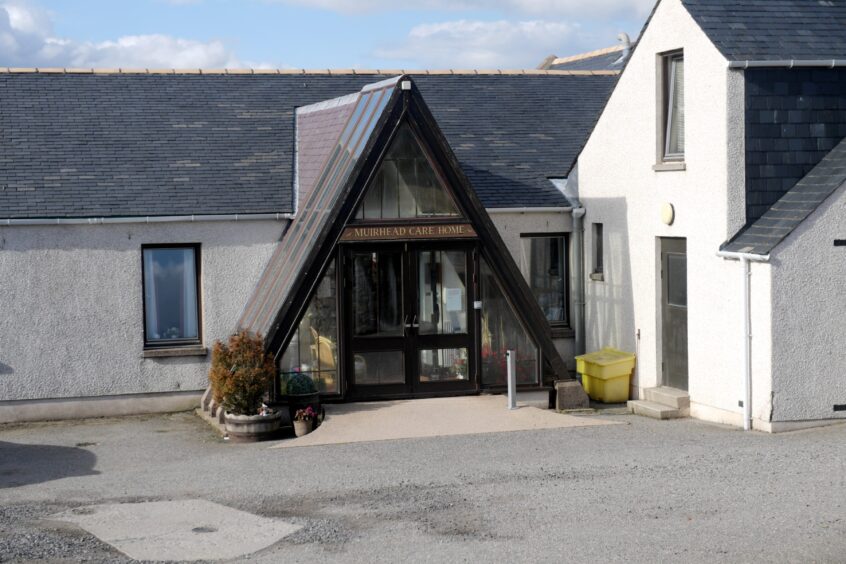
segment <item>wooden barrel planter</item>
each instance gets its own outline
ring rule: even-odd
[[[256,442],[276,438],[279,432],[282,418],[282,412],[277,411],[269,415],[236,415],[229,413],[225,413],[225,426],[229,439],[235,442]]]

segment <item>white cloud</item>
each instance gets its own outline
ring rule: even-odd
[[[322,9],[345,13],[357,13],[373,11],[420,10],[500,10],[504,12],[537,16],[592,18],[617,17],[632,16],[643,17],[650,11],[656,0],[592,0],[588,2],[581,0],[407,0],[400,2],[393,0],[273,0],[282,3]]]
[[[0,0],[0,66],[66,67],[97,68],[107,67],[130,68],[230,68],[243,66],[232,51],[221,41],[200,41],[159,34],[125,36],[112,40],[98,42],[78,41],[54,36],[51,19],[48,13],[36,5],[25,0]]]
[[[412,61],[418,68],[495,69],[533,68],[548,55],[561,51],[562,47],[570,46],[576,51],[581,45],[590,43],[593,37],[586,34],[577,24],[536,20],[515,22],[505,21],[477,21],[459,20],[440,23],[419,25],[413,28],[402,45],[377,51],[376,56],[386,59],[402,61]]]

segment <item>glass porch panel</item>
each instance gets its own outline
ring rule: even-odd
[[[335,263],[333,260],[310,301],[308,307],[282,357],[279,365],[281,376],[280,392],[284,393],[287,375],[297,372],[305,373],[314,379],[320,392],[330,394],[339,392],[337,374],[338,358],[337,291]]]
[[[402,384],[406,381],[403,351],[381,351],[379,352],[360,352],[354,354],[353,363],[354,380],[356,386]]]
[[[455,217],[459,215],[457,208],[407,124],[403,124],[398,132],[367,191],[363,201],[356,213],[356,218],[365,220],[380,219],[447,217]]]
[[[402,279],[402,253],[398,251],[390,252],[357,252],[352,254],[353,270],[352,295],[353,336],[394,336],[403,334]]]
[[[448,349],[423,349],[419,351],[420,370],[419,377],[421,382],[438,382],[468,380],[468,348],[450,348]]]
[[[467,263],[465,250],[450,250],[448,251],[419,251],[418,256],[418,300],[419,334],[463,334],[468,332],[467,308],[466,275]]]
[[[493,272],[483,258],[481,262],[481,278],[482,310],[481,335],[482,386],[507,386],[506,351],[513,350],[516,354],[517,384],[539,384],[538,356],[538,348],[525,329],[503,294]]]

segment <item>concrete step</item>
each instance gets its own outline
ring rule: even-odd
[[[644,390],[644,399],[651,402],[662,404],[675,409],[682,410],[688,409],[690,405],[690,400],[688,392],[670,387],[662,386],[661,387],[649,388]]]
[[[658,403],[645,400],[629,400],[627,405],[632,413],[643,416],[661,420],[684,417],[680,410]]]
[[[550,392],[547,390],[541,390],[537,391],[526,391],[517,393],[517,403],[518,407],[534,407],[545,410],[550,408]]]

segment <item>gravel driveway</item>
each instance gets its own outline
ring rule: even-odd
[[[689,420],[661,422],[630,416],[602,416],[628,424],[270,450],[268,444],[240,445],[224,443],[192,414],[167,415],[0,427],[0,561],[127,561],[124,556],[85,532],[42,519],[59,511],[106,502],[181,499],[205,499],[264,516],[279,517],[303,526],[299,531],[251,557],[248,561],[411,562],[502,561],[843,562],[846,558],[846,425],[777,435],[749,433]]]

